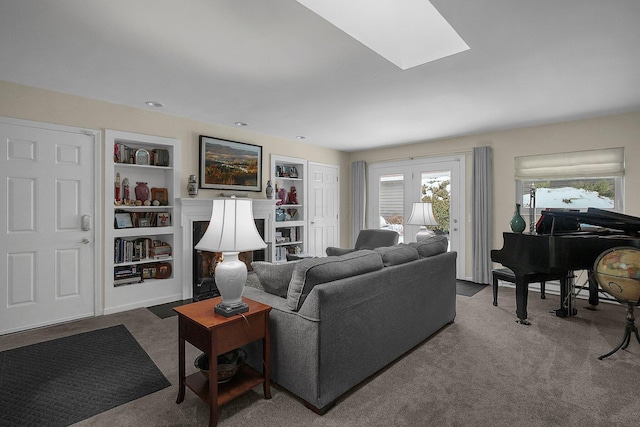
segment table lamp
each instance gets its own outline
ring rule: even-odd
[[[416,235],[416,241],[424,240],[433,235],[432,231],[426,229],[426,226],[434,226],[438,224],[433,214],[432,207],[432,203],[424,202],[415,202],[413,205],[412,212],[407,222],[410,225],[421,225],[420,229]]]
[[[195,246],[196,250],[215,252],[222,252],[223,259],[215,268],[215,281],[223,300],[215,308],[215,312],[227,317],[248,311],[248,305],[242,301],[242,295],[247,277],[247,265],[238,258],[239,252],[250,251],[266,247],[266,244],[260,236],[254,222],[251,199],[236,199],[234,195],[230,198],[214,199],[210,223],[202,238]]]

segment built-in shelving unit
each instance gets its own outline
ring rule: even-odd
[[[110,130],[105,130],[105,271],[104,314],[169,302],[182,299],[181,267],[180,192],[179,178],[180,158],[180,141],[175,139]],[[146,183],[141,186],[136,196],[137,183]]]
[[[307,230],[306,193],[306,183],[307,163],[306,159],[271,154],[271,180],[273,184],[276,202],[281,201],[275,207],[273,226],[272,239],[270,243],[271,262],[283,262],[287,260],[287,254],[302,255],[306,253]],[[287,194],[278,193],[283,189]]]

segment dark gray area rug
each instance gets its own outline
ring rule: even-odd
[[[66,426],[172,385],[123,324],[106,328],[9,350],[0,353],[0,426]]]
[[[457,295],[460,295],[470,297],[474,295],[478,292],[484,289],[488,285],[480,284],[473,282],[461,280],[456,280],[456,291]]]

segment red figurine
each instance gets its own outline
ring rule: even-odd
[[[297,194],[296,189],[293,185],[289,194],[289,204],[298,204],[297,198]]]

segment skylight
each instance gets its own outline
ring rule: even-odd
[[[300,3],[332,24],[391,62],[403,70],[452,55],[469,49],[469,47],[428,0],[296,0]]]

